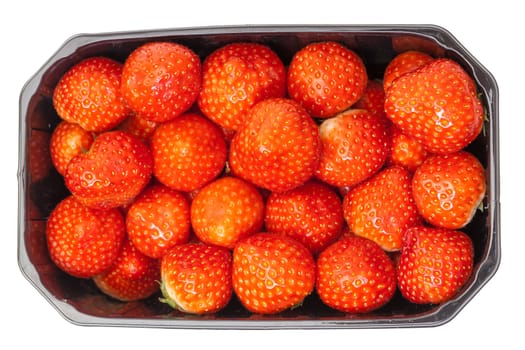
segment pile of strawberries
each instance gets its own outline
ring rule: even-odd
[[[415,51],[402,52],[389,63],[382,81],[370,80],[360,55],[337,42],[314,42],[297,51],[287,66],[269,46],[256,43],[232,43],[219,48],[202,60],[188,47],[172,42],[149,42],[135,49],[123,63],[104,57],[89,57],[65,72],[54,91],[53,104],[62,120],[51,135],[50,152],[55,169],[62,175],[70,194],[55,207],[48,218],[46,236],[50,257],[58,267],[75,278],[91,278],[102,292],[121,301],[142,300],[162,290],[162,301],[186,313],[213,313],[227,306],[234,293],[245,308],[253,313],[272,314],[300,305],[304,298],[314,292],[330,308],[349,313],[364,313],[388,304],[397,288],[410,303],[439,304],[454,298],[472,274],[474,253],[471,238],[460,230],[471,221],[486,192],[485,172],[479,161],[464,149],[481,133],[485,114],[472,79],[456,62]]]

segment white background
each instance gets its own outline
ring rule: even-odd
[[[436,348],[465,346],[470,349],[496,347],[511,344],[515,347],[523,346],[521,321],[524,315],[523,296],[524,263],[522,250],[524,239],[522,223],[523,197],[522,172],[524,112],[523,103],[524,97],[524,33],[521,10],[502,1],[371,1],[339,1],[323,0],[318,2],[274,0],[232,2],[227,1],[130,1],[85,1],[18,1],[2,2],[0,12],[2,46],[0,50],[1,128],[1,152],[2,198],[5,202],[1,210],[0,259],[0,319],[1,325],[0,348],[7,348],[6,343],[21,348],[44,347],[85,349],[118,347],[123,349],[200,347],[273,348],[286,346],[328,349],[333,346],[348,349],[365,348]],[[60,46],[69,37],[78,33],[239,24],[391,24],[395,23],[429,23],[446,27],[495,76],[500,88],[501,184],[502,222],[502,262],[496,275],[450,323],[438,328],[369,330],[218,331],[89,327],[76,326],[63,319],[23,277],[17,265],[17,207],[18,98],[23,85]]]

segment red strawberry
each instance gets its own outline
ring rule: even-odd
[[[431,303],[436,304],[443,303],[453,298],[472,274],[474,253],[471,238],[462,232],[439,228],[417,226],[406,231],[403,241],[402,252],[397,267],[397,277],[399,289],[404,297],[411,302],[421,304]]]
[[[369,80],[367,85],[362,96],[353,106],[353,108],[358,109],[364,109],[368,110],[371,114],[380,118],[386,118],[386,114],[384,110],[385,94],[382,83],[376,80]]]
[[[113,128],[128,116],[130,110],[125,103],[120,91],[121,87],[122,63],[103,57],[94,57],[85,59],[74,66],[63,75],[53,92],[53,104],[59,116],[66,121],[79,124],[83,128],[88,131],[102,132]]]
[[[128,234],[130,239],[140,252],[152,258],[160,258],[173,246],[187,242],[190,234],[190,207],[188,201],[185,196],[181,193],[162,185],[153,185],[141,193],[132,204],[127,213],[126,218],[126,225]]]
[[[434,59],[431,56],[423,52],[411,50],[402,53],[393,58],[389,63],[386,68],[384,73],[383,82],[383,86],[385,91],[389,89],[393,81],[406,73],[413,71],[422,66],[428,63]]]
[[[305,184],[289,191],[278,193],[272,192],[267,200],[265,222],[268,231],[287,235],[297,240],[303,244],[315,255],[339,237],[344,222],[341,201],[336,192],[325,184],[315,181],[310,181]]]
[[[186,313],[198,314],[213,313],[219,311],[227,305],[232,295],[232,258],[230,252],[225,248],[197,243],[189,243],[173,247],[162,259],[161,268],[162,283],[161,288],[164,297],[163,301],[175,308]]]
[[[103,293],[121,301],[132,301],[145,299],[149,297],[159,290],[160,270],[158,260],[148,257],[137,250],[135,246],[127,239],[125,239],[121,250],[113,265],[107,271],[93,277],[93,281]]]
[[[255,43],[233,43],[217,49],[204,60],[202,88],[198,100],[200,110],[208,117],[222,127],[237,130],[243,122],[246,112],[256,103],[266,98],[284,97],[286,90],[286,81],[285,68],[279,57],[267,46]]]
[[[390,145],[390,139],[386,121],[373,115],[365,110],[348,110],[332,118],[324,120],[320,127],[320,136],[322,144],[322,150],[320,162],[315,174],[320,179],[332,185],[340,187],[354,185],[375,174],[383,165],[387,157]]]
[[[98,136],[93,143],[90,150],[73,158],[69,163],[65,177],[66,185],[73,195],[86,205],[95,208],[113,208],[126,204],[139,194],[149,181],[151,176],[153,161],[150,150],[138,139],[121,131],[109,131]]]
[[[455,152],[461,150],[473,141],[481,131],[484,117],[482,103],[477,95],[475,83],[457,63],[448,59],[437,59],[412,72],[407,73],[396,79],[388,91],[385,103],[385,109],[389,118],[405,133],[422,143],[427,150],[433,153],[442,154]]]
[[[240,179],[229,177],[223,177],[207,185],[199,191],[191,203],[191,223],[197,237],[203,242],[232,249],[239,240],[260,230],[262,226],[264,217],[264,204],[262,196],[254,186]]]
[[[412,194],[410,173],[405,169],[398,166],[392,166],[383,170],[370,179],[366,180],[350,190],[343,200],[344,215],[349,227],[355,234],[372,240],[388,251],[395,251],[401,249],[402,235],[406,229],[420,223],[420,218]]]
[[[298,242],[291,238],[280,234],[262,233],[257,233],[242,240],[236,245],[233,254],[233,288],[241,303],[251,312],[263,314],[273,314],[283,311],[299,304],[313,291],[316,275],[314,259],[308,249]]]
[[[366,69],[361,59],[355,52],[336,42],[329,42],[311,43],[295,54],[289,66],[287,84],[290,97],[300,103],[312,116],[324,118],[332,116],[347,109],[361,97],[367,84],[368,79]]]
[[[334,309],[348,313],[366,313],[377,309],[388,303],[393,296],[396,289],[396,278],[394,264],[383,250],[374,242],[358,236],[346,236],[322,251],[317,261],[318,276],[316,288],[322,302]]]
[[[317,125],[303,108],[293,100],[276,98],[277,99],[268,99],[258,103],[250,110],[244,124],[234,137],[230,150],[230,164],[233,174],[271,191],[285,191],[303,184],[311,177],[318,163],[320,151],[320,143]]]
[[[62,121],[55,129],[52,134],[50,142],[50,153],[52,162],[56,169],[61,175],[65,175],[68,164],[72,158],[89,150],[94,140],[94,135],[81,127],[77,124]]]
[[[124,218],[118,209],[100,210],[91,209],[83,205],[74,196],[69,196],[60,202],[53,210],[48,218],[46,234],[48,247],[51,258],[58,267],[67,273],[75,277],[88,278],[101,273],[109,269],[117,257],[119,253],[125,234]]]
[[[129,55],[124,64],[122,75],[122,94],[129,105],[140,117],[156,122],[163,122],[175,118],[189,109],[196,100],[201,86],[201,63],[199,58],[192,50],[185,46],[170,42],[149,42],[137,48]]]
[[[218,176],[224,168],[227,156],[226,144],[224,135],[219,127],[207,119],[197,114],[189,113],[161,125],[156,130],[152,138],[151,145],[154,161],[154,175],[163,184],[174,189],[187,192],[198,189]]]
[[[119,125],[117,129],[125,132],[138,138],[146,144],[149,144],[155,130],[159,123],[154,122],[140,117],[135,113],[131,113],[129,117],[127,118]]]
[[[387,164],[398,165],[402,166],[412,172],[430,155],[419,141],[413,137],[405,134],[398,128],[392,125],[391,130],[391,149],[387,159]]]
[[[463,150],[459,152],[447,155],[437,155],[427,158],[414,174],[412,186],[415,202],[420,213],[430,224],[450,229],[460,229],[470,222],[483,199],[486,189],[486,182],[484,169],[475,156]]]

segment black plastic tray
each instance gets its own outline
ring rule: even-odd
[[[21,271],[33,286],[71,323],[82,325],[121,326],[179,328],[251,328],[363,328],[436,326],[448,322],[466,305],[497,271],[501,258],[500,243],[499,162],[498,118],[498,87],[492,75],[445,29],[432,25],[358,25],[302,26],[238,26],[167,29],[160,30],[76,35],[65,42],[58,50],[25,85],[20,96],[19,147],[18,261]],[[51,261],[48,255],[45,240],[45,225],[47,217],[56,204],[68,194],[61,177],[49,166],[46,142],[59,119],[52,106],[52,92],[62,74],[81,59],[97,55],[104,55],[123,62],[131,51],[142,44],[155,40],[170,40],[189,46],[202,58],[224,44],[237,41],[255,41],[270,45],[287,65],[295,52],[310,42],[325,40],[339,41],[355,51],[364,59],[370,78],[381,78],[386,65],[398,52],[413,48],[436,56],[453,58],[475,79],[487,116],[483,133],[467,148],[480,159],[486,170],[488,186],[483,209],[464,230],[473,240],[475,248],[474,273],[456,298],[442,305],[417,305],[406,302],[397,291],[392,301],[373,313],[356,315],[337,312],[323,305],[314,293],[306,299],[302,307],[271,316],[253,315],[246,311],[234,297],[225,309],[214,315],[194,316],[183,314],[157,301],[158,295],[144,301],[124,303],[113,300],[99,292],[92,281],[73,278],[60,271]]]

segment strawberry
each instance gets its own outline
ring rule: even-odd
[[[417,139],[404,133],[397,127],[391,125],[391,149],[387,159],[387,164],[394,165],[399,165],[404,167],[413,173],[420,164],[430,155],[423,146]]]
[[[187,199],[183,194],[160,184],[151,186],[146,189],[134,200],[129,209],[126,216],[126,225],[128,234],[135,247],[143,254],[149,257],[156,258],[160,258],[173,246],[187,242],[190,234],[190,207]]]
[[[77,124],[61,121],[54,130],[51,136],[50,145],[50,153],[52,162],[59,174],[65,175],[68,164],[72,158],[89,150],[94,140],[94,135],[90,132],[87,131]]]
[[[291,190],[279,193],[273,191],[267,199],[265,220],[267,231],[281,233],[296,239],[303,244],[315,255],[339,237],[344,221],[340,198],[334,190],[325,184],[317,181],[309,181],[303,185]]]
[[[121,301],[132,301],[146,299],[158,291],[160,276],[159,260],[148,257],[137,250],[130,240],[126,238],[123,243],[121,250],[115,261],[109,269],[100,274],[94,276],[93,281],[103,293]]]
[[[319,255],[317,262],[318,275],[316,289],[322,302],[334,309],[348,313],[363,313],[373,311],[387,304],[393,296],[396,289],[396,278],[394,264],[383,250],[374,242],[361,237],[349,235],[332,244]]]
[[[197,237],[203,242],[232,249],[239,240],[260,230],[262,226],[264,217],[264,204],[262,196],[254,186],[243,180],[232,177],[223,177],[203,187],[194,198],[191,205],[191,223]]]
[[[419,168],[415,171],[412,182],[413,194],[418,210],[425,219],[433,225],[450,229],[460,229],[471,221],[482,201],[486,191],[486,182],[484,169],[477,158],[464,150],[448,155],[437,155],[427,158]]]
[[[158,126],[153,135],[151,142],[151,146],[154,162],[154,175],[163,184],[176,190],[188,192],[200,188],[218,176],[224,168],[227,156],[227,152],[224,134],[218,126],[207,119],[195,113],[188,113],[175,119]]]
[[[274,314],[298,305],[313,291],[316,275],[315,262],[309,250],[297,241],[284,235],[268,233],[256,233],[238,242],[233,251],[233,288],[243,306],[251,312],[262,314]]]
[[[102,134],[96,138],[88,152],[75,156],[69,163],[65,176],[66,185],[73,195],[79,199],[82,203],[90,207],[103,209],[116,207],[127,204],[139,194],[149,181],[152,173],[153,161],[150,150],[138,139],[121,131],[110,131]]]
[[[387,93],[385,108],[388,116],[403,132],[419,141],[430,152],[438,154],[452,153],[461,150],[473,141],[481,131],[484,117],[482,104],[477,94],[475,83],[457,63],[449,59],[436,59],[414,71],[404,74],[394,81]]]
[[[420,51],[411,50],[402,53],[393,58],[386,67],[383,78],[383,86],[385,91],[389,89],[393,81],[402,75],[409,72],[413,71],[422,66],[428,63],[433,60],[432,56]]]
[[[198,243],[189,243],[173,247],[161,260],[161,277],[162,281],[161,288],[164,297],[161,301],[165,302],[174,308],[186,313],[198,314],[213,313],[219,311],[227,305],[232,295],[232,258],[230,253],[226,248]]]
[[[314,121],[300,105],[292,100],[277,98],[262,101],[258,103],[248,112],[245,122],[234,137],[231,144],[229,161],[233,174],[271,191],[286,191],[303,184],[311,177],[318,163],[320,151],[320,144],[318,128]]]
[[[123,131],[140,139],[144,144],[149,144],[155,130],[159,123],[154,122],[140,117],[135,113],[131,113],[116,129]]]
[[[93,57],[82,60],[67,71],[61,78],[53,92],[53,104],[59,116],[66,121],[79,124],[84,129],[88,131],[100,132],[110,130],[126,118],[131,111],[124,101],[121,91],[122,64],[106,57]]]
[[[91,209],[85,206],[73,196],[68,196],[55,207],[48,218],[46,233],[46,238],[50,256],[53,261],[60,269],[73,276],[83,278],[89,278],[95,275],[102,273],[111,267],[118,255],[125,235],[125,229],[124,218],[118,209],[101,210]]]
[[[265,45],[254,43],[232,43],[218,49],[209,55],[203,63],[203,73],[202,88],[198,100],[200,110],[208,117],[223,127],[235,130],[239,128],[243,121],[246,113],[255,103],[268,98],[284,97],[286,92],[286,78],[284,65],[275,52]]]
[[[288,69],[287,86],[290,97],[299,102],[313,117],[327,118],[347,109],[361,97],[366,87],[368,78],[366,70],[362,60],[355,52],[336,42],[327,41],[309,44],[294,55]]]
[[[189,109],[196,100],[201,86],[201,63],[199,58],[189,47],[171,42],[149,42],[135,49],[128,57],[124,63],[122,74],[122,95],[131,108],[142,118],[155,122],[163,122],[175,118]]]
[[[345,197],[343,203],[344,217],[352,232],[374,241],[387,251],[395,251],[401,249],[402,235],[406,229],[420,223],[420,218],[412,194],[410,173],[404,168],[397,166],[393,166],[385,169],[351,189]]]
[[[353,105],[353,108],[358,109],[364,109],[368,110],[371,114],[380,118],[386,118],[386,114],[384,110],[385,94],[382,83],[376,80],[369,80],[361,98]]]
[[[339,187],[355,185],[376,173],[383,165],[387,157],[390,145],[390,140],[387,123],[384,119],[373,116],[369,111],[356,109],[343,112],[335,117],[324,120],[319,128],[322,145],[321,159],[315,173],[316,177],[329,184]]]
[[[404,236],[402,250],[397,267],[397,277],[399,289],[404,298],[414,303],[423,304],[436,304],[443,303],[453,298],[472,274],[474,253],[472,241],[464,232],[432,227],[417,226],[407,230]]]

